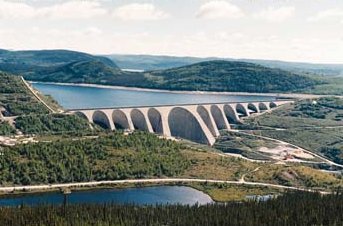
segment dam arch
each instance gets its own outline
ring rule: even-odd
[[[252,113],[258,113],[259,111],[259,110],[255,104],[251,103],[250,102],[247,106],[248,110],[252,111]]]
[[[153,132],[156,133],[160,134],[164,134],[163,127],[162,117],[160,112],[154,108],[150,108],[148,111],[148,118],[150,122]]]
[[[112,113],[112,118],[114,125],[117,129],[130,129],[129,123],[128,119],[126,115],[123,111],[119,110],[114,110]]]
[[[180,107],[176,107],[172,109],[171,110],[168,115],[168,120],[170,131],[172,136],[187,139],[196,142],[206,144],[210,143],[210,141],[208,140],[204,131],[196,117],[188,110],[184,108]]]
[[[112,129],[111,126],[111,124],[108,117],[107,116],[103,111],[95,111],[93,114],[92,119],[93,123],[94,123],[100,126],[105,129]]]
[[[212,134],[213,136],[217,136],[217,134],[214,126],[211,120],[211,119],[210,115],[208,111],[205,107],[200,105],[200,106],[197,107],[197,112],[200,116]]]
[[[274,108],[277,107],[277,104],[273,102],[270,102],[269,105],[270,108]]]
[[[236,112],[232,106],[230,105],[224,105],[224,107],[223,107],[225,115],[228,120],[228,122],[233,124],[239,122],[239,118]]]
[[[220,109],[217,105],[211,105],[210,110],[211,108],[211,113],[214,120],[218,129],[218,130],[227,129],[226,126],[225,120],[221,110]]]
[[[260,102],[258,106],[260,111],[267,111],[268,109],[268,107],[265,103],[261,102],[261,104]]]
[[[80,111],[76,112],[75,111],[75,115],[79,117],[87,120],[88,122],[89,120],[89,119],[86,114]]]
[[[236,104],[236,112],[240,115],[238,116],[243,117],[248,116],[248,113],[245,107],[241,104]]]
[[[137,109],[133,109],[130,114],[131,115],[131,119],[134,127],[134,129],[145,131],[149,131],[148,126],[146,119],[144,115],[141,111]]]

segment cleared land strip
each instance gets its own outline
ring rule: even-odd
[[[117,180],[95,181],[90,182],[68,183],[56,184],[40,185],[18,186],[4,187],[0,187],[0,192],[8,192],[17,191],[32,190],[30,191],[39,190],[66,188],[79,187],[95,186],[117,184],[128,184],[151,183],[155,183],[190,182],[215,183],[242,185],[259,186],[268,187],[291,190],[304,191],[315,192],[315,190],[303,188],[288,186],[274,184],[254,182],[248,182],[243,180],[237,181],[215,180],[202,179],[186,178],[166,178],[162,179],[139,179]],[[322,191],[320,193],[328,193]]]
[[[55,110],[54,110],[39,97],[39,96],[25,80],[22,76],[21,79],[22,80],[24,84],[29,90],[38,100],[39,101],[46,107],[48,108],[50,112],[55,113]]]

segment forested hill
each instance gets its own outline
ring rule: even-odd
[[[137,69],[146,71],[167,69],[184,66],[197,63],[214,60],[236,61],[252,63],[258,64],[267,67],[277,68],[298,73],[304,73],[308,74],[321,75],[327,77],[343,76],[343,64],[323,64],[313,63],[295,62],[291,62],[275,60],[251,59],[216,58],[214,57],[209,58],[189,57],[170,56],[156,55],[143,55],[121,54],[114,54],[110,55],[105,55],[115,62],[120,68]]]
[[[298,74],[279,69],[265,67],[257,64],[242,62],[237,62],[221,61],[213,61],[203,62],[187,66],[164,70],[146,72],[145,76],[155,81],[155,84],[166,89],[218,91],[247,92],[283,92],[294,91],[313,86],[319,83],[317,80]]]
[[[27,75],[34,75],[40,72],[43,72],[47,69],[52,67],[54,68],[75,62],[90,61],[100,62],[109,67],[120,70],[115,63],[111,60],[105,57],[91,55],[86,53],[79,52],[66,50],[41,50],[19,51],[0,50],[0,71],[4,71],[16,74]]]
[[[237,92],[287,92],[296,91],[305,88],[310,88],[319,83],[318,81],[304,76],[298,73],[290,72],[284,70],[262,66],[253,63],[217,60],[198,63],[181,67],[140,73],[138,72],[127,72],[120,70],[114,62],[107,58],[74,51],[62,50],[22,51],[14,51],[0,50],[0,71],[4,71],[23,76],[26,80],[52,82],[77,83],[88,83],[134,87],[176,90],[228,91]]]

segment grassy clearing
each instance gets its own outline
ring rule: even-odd
[[[331,129],[305,129],[301,130],[295,129],[291,130],[279,131],[268,130],[262,131],[255,131],[255,133],[261,134],[264,136],[270,137],[288,142],[299,146],[305,149],[310,150],[328,158],[338,163],[343,163],[343,128],[333,128]]]
[[[303,166],[299,164],[280,165],[272,164],[266,164],[255,172],[246,175],[245,179],[249,181],[273,183],[280,184],[288,186],[292,186],[308,188],[317,189],[330,188],[334,188],[342,187],[343,183],[342,176],[323,172],[312,168],[313,167]]]
[[[229,153],[240,154],[246,157],[251,159],[264,160],[271,160],[270,156],[269,156],[258,151],[260,147],[274,148],[278,145],[276,142],[245,135],[232,132],[224,132],[216,142],[214,147],[224,152],[225,153]]]
[[[212,179],[225,180],[233,180],[237,181],[245,175],[245,181],[261,182],[291,186],[295,186],[317,188],[330,188],[343,186],[343,181],[341,175],[330,174],[320,171],[309,166],[303,166],[297,163],[278,164],[270,163],[258,163],[227,156],[222,156],[217,153],[209,152],[208,151],[202,152],[190,150],[183,150],[182,153],[191,164],[181,175],[181,177],[190,178]]]
[[[243,185],[217,184],[203,183],[195,183],[190,185],[190,186],[207,194],[215,201],[219,202],[236,201],[242,201],[247,200],[247,196],[258,195],[276,195],[282,193],[284,189],[279,189],[273,188],[253,186]]]
[[[272,130],[274,129],[256,130],[252,131],[256,134],[281,140],[297,145],[303,148],[317,153],[328,158],[337,163],[343,164],[343,99],[331,97],[329,97],[310,100],[302,100],[290,105],[283,106],[270,113],[248,119],[244,122],[252,129],[256,129],[256,124],[261,128],[264,126],[278,128],[284,128],[284,130]]]
[[[316,100],[304,100],[297,102],[294,104],[289,104],[281,107],[275,110],[270,113],[267,113],[257,117],[253,117],[246,120],[245,123],[253,126],[253,125],[282,128],[289,129],[309,127],[320,127],[339,126],[343,126],[343,100],[338,98],[321,98]]]
[[[302,92],[314,94],[331,95],[343,95],[343,77],[341,76],[338,77],[330,78],[331,79],[326,79],[327,83],[328,84],[322,84],[311,87],[304,90]]]

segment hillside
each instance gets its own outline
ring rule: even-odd
[[[241,62],[213,61],[205,62],[177,68],[142,73],[124,72],[120,70],[112,68],[98,61],[84,61],[80,62],[76,62],[61,66],[51,67],[25,76],[26,79],[40,81],[78,83],[87,83],[104,84],[122,86],[175,90],[192,90],[215,91],[250,92],[288,92],[310,87],[318,83],[317,81],[297,74],[277,69],[268,68],[254,64]]]
[[[185,57],[164,56],[150,55],[126,55],[115,54],[111,55],[104,55],[116,63],[120,68],[125,69],[132,69],[148,71],[149,70],[158,70],[167,69],[184,66],[189,65],[196,63],[213,60],[215,60],[218,58],[207,58]]]
[[[222,61],[209,61],[172,69],[148,72],[144,73],[146,77],[155,82],[156,87],[161,87],[166,89],[194,90],[244,92],[281,92],[296,91],[304,88],[313,86],[319,83],[319,81],[294,73],[278,69],[270,68],[251,63]]]
[[[292,62],[272,60],[243,59],[223,58],[209,58],[187,57],[168,56],[150,55],[140,55],[118,54],[111,55],[105,55],[112,60],[121,68],[138,69],[147,71],[148,70],[158,70],[167,69],[184,66],[196,63],[214,60],[238,61],[259,64],[266,67],[278,68],[298,73],[303,73],[319,75],[326,76],[343,76],[343,64],[320,64],[310,63]]]
[[[118,69],[114,62],[107,58],[99,56],[95,56],[85,53],[73,51],[65,50],[43,50],[21,51],[14,51],[0,50],[0,71],[4,71],[25,76],[38,73],[45,70],[51,67],[56,67],[68,64],[73,62],[88,61],[94,61],[103,63],[105,65],[114,69]]]
[[[284,92],[297,91],[305,88],[310,89],[319,82],[299,74],[274,68],[270,68],[251,63],[230,61],[208,61],[170,69],[144,72],[127,72],[120,70],[116,64],[108,58],[95,56],[89,54],[65,50],[22,51],[12,51],[0,50],[0,70],[16,74],[23,75],[25,79],[35,81],[74,83],[88,83],[123,86],[160,89],[179,90],[227,91],[238,92]],[[193,62],[194,58],[182,58],[181,62]],[[178,61],[173,61],[175,66]]]

